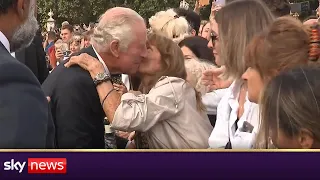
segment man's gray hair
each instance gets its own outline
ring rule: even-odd
[[[100,17],[99,22],[97,26],[94,30],[91,40],[91,42],[94,46],[99,52],[106,52],[109,45],[113,40],[119,40],[120,51],[126,51],[129,45],[133,40],[135,36],[133,29],[134,25],[141,20],[141,22],[145,20],[136,12],[127,8],[123,8],[117,7],[109,10],[103,15]]]

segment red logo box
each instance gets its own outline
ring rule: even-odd
[[[28,158],[28,173],[31,174],[66,174],[67,172],[67,159],[65,158]]]

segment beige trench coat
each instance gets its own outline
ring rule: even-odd
[[[209,147],[208,143],[208,139],[213,128],[212,127],[208,119],[206,112],[198,110],[194,88],[189,85],[185,80],[174,77],[162,77],[151,91],[147,94],[136,96],[131,93],[124,94],[121,99],[121,103],[116,112],[113,121],[111,125],[114,129],[131,132],[132,131],[145,132],[150,149],[205,149]]]

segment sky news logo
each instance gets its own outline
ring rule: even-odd
[[[6,161],[3,163],[4,167],[4,171],[15,171],[19,173],[23,173],[27,167],[28,169],[28,173],[31,174],[66,174],[67,172],[67,159],[65,158],[28,158],[28,161],[17,161],[14,159],[9,160],[11,161]]]

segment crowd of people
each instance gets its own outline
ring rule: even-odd
[[[207,20],[202,20],[197,11],[183,8],[170,8],[156,13],[147,20],[130,8],[116,7],[109,9],[98,19],[98,23],[91,23],[88,28],[63,22],[59,31],[39,32],[36,17],[36,0],[5,0],[0,2],[0,124],[0,133],[4,135],[0,140],[0,148],[69,149],[228,149],[308,149],[319,148],[320,110],[320,78],[319,60],[320,56],[320,24],[317,19],[310,18],[303,22],[291,16],[289,2],[285,0],[237,0],[213,1],[210,16]],[[198,8],[202,6],[200,1],[196,1]]]

